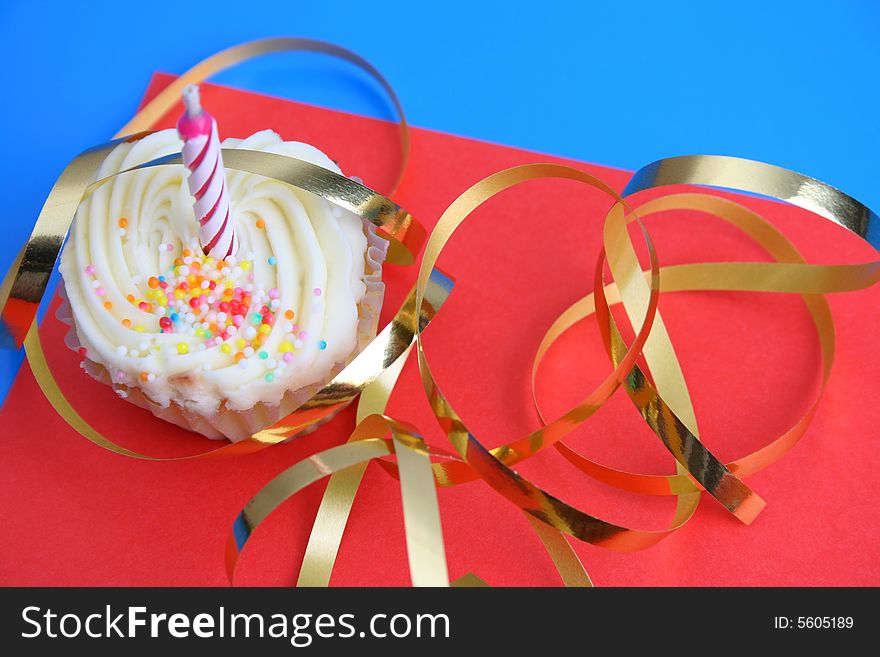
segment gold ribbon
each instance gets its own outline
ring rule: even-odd
[[[442,215],[426,243],[417,284],[389,326],[328,385],[288,417],[243,442],[207,453],[213,455],[240,454],[274,444],[306,428],[360,393],[356,428],[346,444],[317,453],[283,471],[253,497],[236,519],[227,542],[226,569],[232,582],[241,552],[263,520],[284,501],[314,481],[329,478],[300,570],[298,586],[328,585],[346,524],[366,466],[373,460],[400,483],[411,579],[414,585],[449,585],[436,489],[480,479],[524,512],[568,587],[593,585],[569,542],[570,537],[617,550],[644,550],[690,520],[704,491],[747,524],[766,504],[742,479],[778,460],[805,432],[815,412],[821,389],[803,417],[762,449],[724,465],[702,444],[687,385],[658,307],[660,293],[699,290],[763,291],[801,294],[819,334],[823,389],[834,359],[834,322],[823,294],[861,289],[880,281],[880,261],[857,264],[809,265],[785,236],[756,213],[722,197],[691,193],[661,196],[640,204],[633,202],[641,192],[670,185],[697,185],[737,189],[789,202],[835,222],[880,247],[880,222],[872,211],[839,190],[804,175],[759,162],[719,156],[692,156],[660,160],[636,172],[622,195],[597,178],[577,169],[553,164],[524,165],[493,174],[464,192]],[[421,334],[451,291],[452,281],[434,268],[447,242],[472,211],[493,196],[524,181],[557,177],[590,186],[610,196],[614,203],[603,222],[604,248],[597,263],[593,290],[561,313],[539,342],[531,373],[532,395],[543,427],[495,449],[486,449],[445,397],[430,369]],[[6,278],[1,295],[4,325],[16,340],[22,337],[36,380],[60,415],[77,431],[105,448],[132,457],[151,458],[120,446],[91,427],[67,402],[47,364],[33,319],[78,204],[108,179],[93,181],[95,173],[113,143],[83,153],[65,169],[52,191],[28,241]],[[223,152],[227,167],[270,177],[319,195],[371,221],[390,242],[391,261],[411,263],[425,235],[417,221],[390,200],[348,179],[300,161],[278,155],[232,150]],[[676,513],[665,530],[653,531],[616,525],[566,503],[511,469],[540,450],[553,446],[586,475],[628,491],[677,497]],[[567,446],[562,440],[600,408],[621,387],[675,460],[676,475],[652,475],[623,471],[594,462]],[[578,404],[554,420],[544,418],[534,388],[544,354],[565,331],[595,311],[612,368],[607,377]],[[700,263],[661,267],[642,219],[659,212],[690,210],[728,222],[758,243],[776,261]],[[170,85],[126,126],[124,132],[147,129],[176,102],[182,87],[251,56],[283,50],[313,50],[342,57],[371,73],[387,91],[400,116],[404,165],[408,147],[406,125],[397,97],[377,71],[357,56],[334,45],[302,39],[271,39],[239,46],[213,56]],[[416,351],[422,383],[430,406],[453,451],[427,446],[417,429],[385,411],[408,353]],[[621,302],[636,335],[631,344],[625,342],[609,307]],[[629,234],[634,223],[648,247],[650,267],[643,271]],[[486,585],[470,572],[455,580],[454,586]],[[179,154],[134,168],[180,164]],[[603,280],[606,260],[615,282]],[[645,370],[636,362],[643,355]]]
[[[657,293],[696,290],[726,290],[800,293],[816,325],[822,357],[822,388],[828,380],[834,356],[834,324],[824,294],[865,288],[880,280],[880,262],[839,265],[809,265],[782,233],[752,210],[723,198],[701,194],[675,194],[650,201],[634,212],[614,192],[583,172],[553,165],[529,165],[494,174],[468,190],[446,210],[428,241],[416,295],[449,238],[469,213],[488,198],[517,183],[540,177],[565,177],[590,184],[611,194],[618,201],[605,219],[605,248],[617,283],[602,285],[600,260],[594,291],[565,310],[542,338],[532,368],[533,397],[540,415],[534,384],[543,355],[568,328],[598,310],[605,343],[615,370],[598,389],[601,393],[550,423],[541,414],[543,429],[492,451],[484,449],[441,393],[430,371],[419,334],[416,343],[422,380],[431,408],[458,455],[436,454],[433,471],[436,486],[449,486],[480,478],[526,512],[567,585],[587,586],[592,583],[563,534],[615,549],[632,550],[646,548],[682,526],[692,516],[703,490],[708,490],[733,513],[748,523],[764,505],[739,479],[772,464],[797,442],[813,417],[822,390],[801,419],[759,451],[724,466],[698,440],[694,413],[679,365],[656,308]],[[586,474],[623,489],[651,494],[677,495],[676,514],[665,531],[653,532],[617,526],[565,504],[508,469],[551,443]],[[658,268],[650,240],[644,232],[652,259],[652,270],[642,272],[624,227],[642,217],[670,210],[693,210],[725,220],[753,239],[777,261],[770,263],[701,263]],[[588,417],[621,384],[651,427],[675,457],[678,475],[662,476],[622,472],[591,462],[559,440]],[[313,527],[297,585],[327,585],[354,497],[367,463],[338,469],[332,473]],[[823,214],[843,226],[861,226],[858,234],[866,238],[869,223],[853,221],[857,216],[872,216],[864,207],[837,191],[839,198],[825,206],[852,211]],[[359,405],[358,420],[384,412],[396,375],[375,390],[367,388]],[[634,327],[641,327],[632,346],[626,349],[608,306],[622,301]],[[371,456],[392,475],[403,477],[397,465],[376,454]],[[654,384],[631,360],[640,351],[644,354]],[[263,503],[264,490],[257,494],[241,516]],[[230,538],[230,549],[236,556],[245,543]],[[351,440],[367,439],[357,429]],[[411,520],[404,519],[408,538]]]

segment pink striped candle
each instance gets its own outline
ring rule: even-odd
[[[197,85],[188,85],[181,93],[186,110],[177,125],[178,134],[184,142],[182,153],[183,162],[189,171],[188,184],[190,192],[195,199],[194,206],[195,215],[199,222],[199,239],[205,254],[218,259],[234,255],[238,249],[238,241],[231,212],[216,120],[201,107],[199,92]]]

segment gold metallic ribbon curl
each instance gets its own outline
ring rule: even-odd
[[[328,585],[351,509],[368,463],[375,462],[400,483],[410,576],[414,585],[446,586],[449,582],[436,489],[479,479],[524,512],[567,586],[593,585],[570,542],[572,538],[619,551],[647,549],[687,523],[705,491],[745,524],[751,522],[766,504],[742,479],[777,461],[807,430],[831,370],[835,351],[833,319],[824,294],[865,288],[880,280],[880,260],[860,264],[814,265],[807,263],[787,237],[755,212],[726,198],[702,193],[672,193],[639,202],[641,192],[672,185],[720,187],[759,194],[790,203],[835,222],[880,248],[880,220],[869,209],[841,191],[809,177],[761,162],[718,156],[689,156],[660,160],[636,172],[622,194],[582,170],[555,164],[522,165],[496,173],[473,185],[447,208],[428,237],[417,283],[396,315],[377,338],[316,395],[281,421],[246,440],[198,456],[247,453],[286,440],[360,394],[356,426],[347,443],[319,452],[283,471],[253,496],[235,520],[226,545],[226,573],[233,582],[241,553],[259,526],[278,506],[310,484],[326,478],[327,484],[309,539],[297,582],[301,586]],[[431,372],[421,335],[450,293],[453,281],[436,267],[444,247],[471,212],[497,194],[523,182],[546,178],[564,179],[591,187],[611,197],[613,205],[602,221],[604,247],[597,260],[592,290],[561,313],[539,341],[531,372],[531,389],[541,428],[489,450],[455,410]],[[725,464],[702,444],[688,388],[658,306],[660,293],[711,290],[793,293],[801,295],[817,329],[821,354],[821,387],[803,417],[756,452]],[[115,142],[84,152],[65,169],[49,196],[32,234],[6,278],[0,296],[4,328],[15,343],[23,341],[36,380],[56,410],[75,430],[107,449],[136,458],[153,458],[120,446],[91,427],[66,400],[45,360],[34,318],[78,204],[111,177],[94,181],[98,167]],[[371,221],[390,243],[389,260],[401,264],[413,263],[426,234],[411,215],[384,196],[339,175],[283,155],[224,149],[226,167],[272,178],[318,195]],[[662,531],[625,527],[570,505],[517,473],[513,467],[547,447],[555,447],[578,471],[628,492],[676,496],[674,517]],[[586,421],[621,387],[674,459],[676,475],[651,475],[615,469],[584,457],[562,440]],[[612,368],[607,377],[576,405],[555,419],[546,419],[535,392],[535,381],[546,352],[568,329],[595,312]],[[774,262],[708,262],[661,267],[642,218],[681,209],[720,219],[740,230],[768,253]],[[397,109],[401,131],[402,169],[408,156],[407,128],[399,102],[382,75],[358,56],[334,45],[309,40],[277,38],[243,44],[207,59],[166,88],[123,129],[124,134],[148,129],[177,101],[181,88],[249,57],[285,50],[310,50],[338,56],[365,69],[383,86]],[[406,358],[415,350],[425,396],[452,450],[428,446],[417,428],[385,412]],[[636,337],[627,345],[609,307],[621,303]],[[643,270],[629,232],[634,225],[647,246],[649,267]],[[180,164],[180,155],[172,155],[129,170]],[[452,582],[454,586],[486,585],[470,572]],[[150,133],[141,132],[125,139],[135,141]],[[605,282],[606,263],[614,282]]]
[[[704,489],[744,522],[751,522],[765,503],[740,480],[778,460],[802,436],[814,414],[821,390],[803,417],[788,430],[752,454],[725,465],[700,443],[693,409],[683,375],[657,307],[658,292],[712,290],[800,293],[816,326],[822,359],[822,390],[835,357],[833,318],[823,294],[862,289],[880,281],[880,260],[861,264],[810,265],[780,231],[749,208],[721,197],[694,193],[669,194],[632,209],[624,198],[584,172],[557,165],[525,165],[494,174],[470,188],[446,210],[428,240],[416,291],[416,307],[444,246],[469,213],[492,196],[515,184],[536,178],[559,177],[580,181],[610,194],[617,201],[604,220],[604,253],[597,266],[594,291],[563,311],[541,340],[532,367],[533,398],[544,427],[512,443],[488,451],[468,429],[432,377],[419,330],[415,343],[423,387],[433,412],[456,454],[438,453],[429,448],[435,486],[442,487],[482,479],[527,514],[567,586],[588,586],[592,584],[565,535],[621,551],[649,547],[683,525],[692,516]],[[677,496],[676,512],[666,531],[648,531],[618,526],[563,503],[509,468],[551,444],[585,474],[628,491]],[[587,419],[619,386],[625,389],[647,423],[675,458],[678,474],[667,476],[623,472],[595,463],[572,450],[560,439]],[[594,312],[598,313],[600,329],[615,371],[583,402],[553,421],[544,419],[533,386],[545,352],[567,329]],[[776,261],[699,263],[659,267],[651,242],[639,218],[675,210],[690,210],[728,222],[759,244]],[[367,462],[374,460],[403,483],[402,463],[385,460],[392,450],[388,446],[353,465],[324,463],[325,451],[310,458],[323,464],[320,472],[330,478],[313,526],[298,580],[298,586],[328,585],[344,529]],[[783,190],[806,178],[790,171],[791,181],[774,168],[781,191],[773,195],[767,185],[739,186],[789,201],[820,214],[868,239],[878,224],[872,213],[844,193],[812,180],[807,189],[822,189],[826,203],[820,207]],[[295,485],[258,491],[238,517],[227,544],[227,571],[232,582],[240,553],[256,527],[276,505],[309,483],[300,475]],[[390,372],[364,391],[358,407],[358,426],[348,445],[332,449],[334,455],[364,449],[356,442],[389,442],[381,436],[387,429],[368,431],[383,414],[397,376]],[[637,222],[648,245],[652,268],[642,272],[626,227],[629,222]],[[632,345],[625,345],[608,306],[622,302],[632,325],[638,329]],[[707,179],[710,185],[749,176],[741,170],[735,175],[724,167],[760,172],[764,164],[729,158],[719,170],[731,176]],[[661,183],[638,172],[625,195],[630,196]],[[404,514],[407,544],[412,546],[412,535],[425,530]],[[417,563],[410,552],[410,567],[414,585],[426,580]],[[669,177],[669,184],[701,184],[699,177]],[[603,263],[606,256],[616,282],[603,284]],[[272,483],[303,469],[302,462],[278,476]],[[641,352],[649,370],[644,373],[633,360]]]

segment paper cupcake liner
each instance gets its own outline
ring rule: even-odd
[[[287,391],[279,401],[257,403],[253,408],[243,411],[230,410],[222,400],[214,413],[207,414],[175,401],[164,407],[152,400],[138,387],[112,381],[110,374],[103,365],[85,356],[81,363],[82,369],[95,379],[112,387],[121,398],[149,411],[158,418],[213,439],[226,439],[237,442],[276,422],[312,397],[374,339],[377,333],[385,286],[382,280],[382,269],[389,243],[378,236],[373,225],[365,222],[367,245],[365,257],[365,293],[358,306],[357,346],[343,361],[336,363],[325,380],[294,390]],[[70,328],[65,336],[65,344],[75,352],[81,345],[66,290],[63,283],[59,290],[62,301],[55,316]],[[291,438],[310,433],[334,417],[340,408]]]

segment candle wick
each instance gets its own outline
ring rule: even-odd
[[[187,115],[192,118],[197,116],[202,113],[202,109],[200,100],[199,87],[196,85],[189,85],[183,89],[182,96]]]

